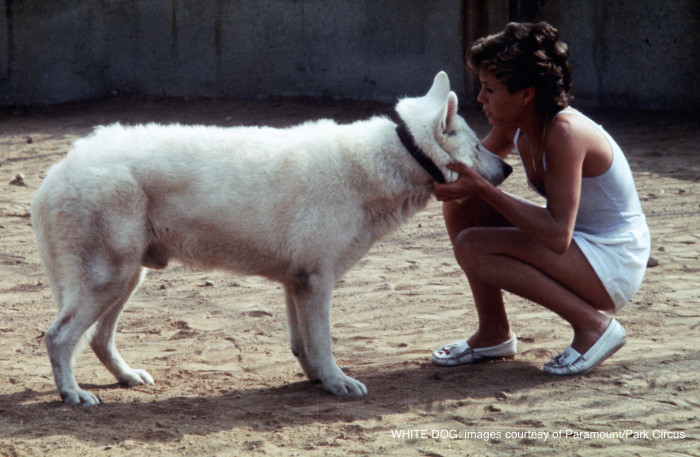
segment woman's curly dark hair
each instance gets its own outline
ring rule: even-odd
[[[479,39],[472,46],[468,55],[468,65],[471,71],[477,72],[481,69],[492,72],[499,80],[505,83],[511,93],[529,87],[535,87],[536,98],[535,106],[538,113],[550,117],[567,106],[572,97],[570,93],[571,87],[571,70],[568,62],[569,52],[567,45],[560,41],[557,29],[545,22],[535,23],[517,23],[513,22],[508,24],[502,32]]]

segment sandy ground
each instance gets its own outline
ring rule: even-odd
[[[452,257],[437,201],[379,244],[340,281],[332,299],[335,355],[348,373],[366,383],[370,393],[364,398],[336,398],[306,380],[287,346],[282,291],[278,285],[259,278],[193,270],[177,265],[151,272],[122,315],[117,342],[126,360],[134,367],[147,369],[157,381],[153,387],[121,388],[90,352],[76,358],[76,374],[83,387],[99,395],[105,404],[91,409],[64,406],[56,393],[42,336],[56,314],[39,261],[29,219],[29,203],[48,167],[62,158],[72,142],[97,124],[149,122],[287,125],[311,118],[330,117],[343,121],[364,118],[388,109],[378,104],[308,100],[226,101],[184,101],[120,98],[103,102],[0,113],[0,456],[150,455],[227,456],[257,455],[284,456],[515,456],[566,455],[675,456],[700,455],[699,335],[700,209],[700,124],[690,116],[631,112],[589,113],[614,135],[628,156],[652,231],[654,267],[650,268],[641,290],[618,317],[628,331],[628,345],[588,376],[558,379],[542,374],[541,365],[569,344],[572,330],[554,314],[515,296],[506,295],[512,325],[520,340],[520,353],[513,359],[454,369],[432,367],[428,358],[432,348],[470,335],[477,322],[465,278]],[[517,157],[510,158],[516,171],[504,188],[530,198]],[[479,113],[464,113],[479,135],[488,129]],[[9,184],[19,172],[24,174],[24,185]]]

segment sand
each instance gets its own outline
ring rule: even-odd
[[[63,157],[73,141],[89,132],[94,125],[115,122],[173,122],[227,125],[288,125],[312,118],[329,117],[345,122],[388,110],[381,104],[298,99],[191,101],[122,97],[99,102],[71,104],[48,108],[0,111],[0,456],[173,456],[425,456],[656,455],[673,456],[700,455],[699,394],[700,224],[700,124],[691,116],[656,113],[588,111],[615,136],[629,159],[651,230],[653,263],[639,292],[617,316],[629,335],[626,347],[587,376],[560,379],[543,374],[540,366],[570,343],[572,331],[559,317],[519,297],[505,294],[511,323],[520,340],[520,353],[512,359],[459,368],[436,368],[428,360],[432,348],[470,335],[477,325],[472,299],[461,269],[454,262],[437,201],[378,244],[338,284],[333,296],[334,352],[342,368],[368,386],[369,394],[361,398],[336,398],[305,379],[288,347],[281,286],[259,278],[190,269],[176,264],[163,271],[153,271],[124,310],[116,339],[123,356],[133,367],[147,369],[157,381],[153,387],[122,388],[89,351],[76,358],[76,374],[81,385],[103,399],[101,407],[79,408],[62,405],[54,385],[42,335],[57,315],[40,265],[29,218],[29,203],[49,167]],[[531,199],[517,157],[510,158],[516,172],[503,187]],[[463,113],[481,136],[488,128],[480,113]]]

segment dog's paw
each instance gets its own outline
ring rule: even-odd
[[[101,403],[100,399],[95,395],[89,392],[79,389],[70,389],[60,393],[64,403],[69,405],[76,406],[96,406]]]
[[[150,374],[144,370],[138,369],[131,369],[123,373],[119,377],[119,383],[124,386],[131,387],[139,385],[153,385],[154,381]]]
[[[343,375],[324,381],[323,383],[326,390],[337,396],[346,395],[361,396],[367,394],[367,388],[363,383],[353,378]]]

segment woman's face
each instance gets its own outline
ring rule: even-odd
[[[522,94],[517,91],[512,94],[509,91],[506,84],[498,79],[492,72],[483,69],[479,71],[479,78],[481,82],[481,88],[476,101],[482,104],[483,110],[491,125],[495,126],[510,125],[515,124],[521,113],[522,102]]]

